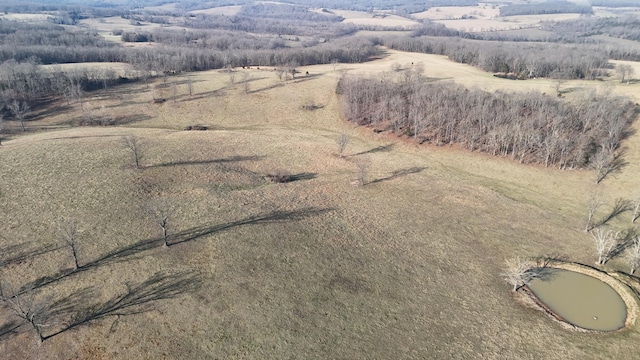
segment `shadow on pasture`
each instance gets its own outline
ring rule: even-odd
[[[10,265],[19,264],[28,260],[31,260],[36,257],[59,249],[61,247],[54,244],[46,244],[44,245],[32,243],[23,243],[21,244],[4,246],[0,248],[0,267],[4,267]]]
[[[94,268],[110,264],[129,261],[143,257],[148,251],[165,245],[165,239],[159,237],[155,238],[142,240],[125,247],[113,250],[87,263],[81,263],[78,269],[69,268],[62,270],[55,274],[41,277],[22,286],[12,297],[16,297],[36,289],[44,287]],[[192,228],[169,236],[167,242],[169,247],[180,244],[200,239],[200,238],[237,227],[247,225],[265,224],[290,221],[295,221],[329,212],[334,209],[305,208],[291,211],[277,211],[265,214],[250,216],[243,219],[227,223],[207,225]]]
[[[127,316],[155,310],[155,304],[159,301],[175,298],[183,294],[196,291],[200,288],[202,283],[201,276],[192,272],[166,273],[158,272],[140,283],[134,285],[126,283],[126,291],[110,296],[105,300],[97,302],[94,300],[102,297],[97,287],[88,287],[56,300],[41,300],[37,303],[26,301],[24,303],[37,319],[42,335],[42,340],[44,341],[72,329],[106,317],[116,317],[116,323],[120,316]],[[9,322],[0,326],[0,339],[5,339],[17,334],[19,328],[27,323],[23,319],[22,323],[14,321]],[[24,299],[17,297],[14,303],[19,303]],[[33,330],[33,327],[25,327],[25,329]],[[39,309],[36,313],[33,309]]]
[[[361,152],[349,155],[349,157],[357,156],[367,154],[382,152],[386,152],[390,151],[394,148],[395,144],[391,144],[378,146],[374,148]]]
[[[413,174],[421,172],[427,168],[425,167],[412,167],[408,168],[394,171],[389,176],[382,178],[373,180],[367,183],[368,184],[378,183],[381,182],[391,180]]]
[[[227,158],[207,160],[180,161],[163,163],[159,164],[146,166],[146,168],[165,167],[177,166],[194,165],[202,165],[220,163],[225,163],[247,161],[256,161],[261,160],[264,156],[233,156]]]

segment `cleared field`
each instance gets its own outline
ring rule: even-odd
[[[426,11],[412,14],[412,17],[422,19],[439,20],[460,19],[463,17],[469,17],[471,16],[477,19],[492,19],[499,16],[500,12],[498,7],[494,5],[482,4],[482,3],[476,6],[467,6],[459,7],[455,6],[439,7],[434,7],[430,8]]]
[[[151,32],[157,29],[164,28],[183,31],[187,31],[186,28],[175,26],[169,26],[155,23],[145,22],[133,22],[130,20],[119,17],[108,17],[106,18],[95,18],[85,19],[80,21],[80,26],[92,29],[109,41],[122,42],[120,36],[113,35],[113,32],[117,30],[122,30],[128,32]],[[145,47],[156,46],[152,43],[126,43],[125,46],[136,47]]]
[[[242,6],[236,5],[232,5],[230,6],[214,7],[214,8],[198,10],[190,11],[190,13],[197,14],[218,15],[231,16],[235,15],[241,10]]]
[[[70,353],[80,358],[387,358],[444,359],[633,358],[640,348],[638,325],[623,332],[606,335],[572,333],[512,300],[509,286],[500,279],[504,258],[555,253],[590,264],[595,260],[591,239],[582,231],[587,199],[594,179],[589,171],[568,171],[521,165],[511,161],[447,147],[420,146],[404,139],[343,123],[335,87],[341,72],[373,74],[391,69],[391,63],[425,62],[426,76],[491,90],[520,91],[552,88],[547,80],[509,81],[436,56],[389,51],[388,58],[361,65],[315,66],[299,69],[310,74],[282,84],[271,70],[250,70],[248,86],[230,84],[228,74],[216,71],[193,74],[193,96],[188,95],[183,77],[168,78],[177,85],[177,98],[156,105],[152,101],[161,79],[148,88],[138,84],[90,93],[87,102],[116,116],[137,115],[126,125],[108,128],[69,128],[64,125],[85,114],[74,103],[63,112],[31,120],[29,130],[57,125],[61,130],[29,133],[4,142],[0,150],[0,214],[3,239],[8,245],[31,242],[46,244],[59,242],[54,226],[61,216],[77,220],[81,233],[81,262],[98,264],[40,289],[42,296],[64,297],[99,283],[102,294],[72,302],[71,311],[128,291],[156,272],[193,272],[202,286],[178,289],[176,296],[152,304],[154,311],[97,320],[52,337],[38,347],[30,331],[0,342],[0,351],[9,358],[68,358]],[[171,199],[176,209],[170,221],[170,233],[183,242],[167,249],[153,245],[96,263],[105,254],[159,236],[160,230],[141,210],[144,203],[157,198]],[[62,248],[10,268],[11,277],[21,284],[71,265],[69,255]],[[629,197],[640,185],[640,163],[634,154],[624,172],[601,183],[603,195]],[[122,143],[122,136],[138,135],[144,150],[141,170],[131,167],[131,154]],[[302,179],[284,184],[273,184],[262,176],[277,169],[286,170]],[[357,157],[370,160],[367,186],[355,187]],[[635,85],[623,86],[612,79],[604,81],[612,91],[639,97]],[[344,158],[338,158],[336,140],[343,131],[352,137]],[[576,89],[567,96],[601,86],[594,82],[569,82]],[[640,154],[639,135],[626,141],[631,153]],[[210,131],[180,131],[185,125],[207,125]],[[314,111],[301,109],[311,102],[321,106]],[[618,259],[606,265],[610,268],[624,268]]]
[[[44,71],[56,71],[71,72],[79,70],[84,71],[84,70],[89,71],[103,70],[106,69],[112,70],[119,76],[125,76],[130,73],[134,70],[132,65],[125,63],[115,63],[117,62],[107,63],[88,62],[84,63],[63,64],[47,65],[40,65],[40,68]]]
[[[503,17],[471,19],[462,19],[460,18],[448,20],[434,20],[450,28],[472,32],[495,31],[531,28],[535,28],[544,22],[564,21],[579,18],[581,14],[550,14],[546,15],[527,15]]]
[[[369,26],[398,27],[410,28],[418,25],[418,22],[396,15],[391,15],[384,13],[378,13],[374,14],[365,12],[331,9],[331,12],[344,18],[343,23],[351,23],[356,25]]]

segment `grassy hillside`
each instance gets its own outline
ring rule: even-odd
[[[596,260],[590,239],[583,231],[588,194],[593,191],[593,173],[521,165],[510,161],[448,147],[419,146],[403,139],[343,123],[335,88],[342,68],[354,73],[388,71],[393,63],[424,62],[427,76],[495,89],[552,91],[550,81],[513,81],[495,78],[476,69],[434,56],[390,52],[387,58],[362,65],[318,66],[301,69],[310,73],[282,84],[271,69],[250,69],[247,91],[239,75],[232,86],[226,73],[214,71],[194,74],[192,97],[183,78],[175,77],[177,98],[150,85],[136,84],[91,93],[83,113],[78,104],[57,104],[61,109],[27,123],[27,134],[18,134],[0,146],[0,207],[3,277],[18,287],[71,268],[73,260],[57,234],[61,218],[76,220],[79,230],[81,270],[37,287],[34,297],[56,310],[42,330],[46,336],[73,324],[72,314],[92,313],[118,295],[144,293],[138,285],[160,273],[167,279],[138,305],[81,324],[37,344],[35,333],[26,325],[15,335],[1,334],[0,350],[8,358],[279,358],[451,358],[460,359],[479,358],[632,358],[638,352],[640,333],[636,326],[616,334],[598,335],[568,332],[539,313],[515,302],[499,275],[506,257],[558,254],[590,264]],[[599,185],[604,197],[631,196],[638,187],[638,135],[627,140],[629,167]],[[143,208],[160,200],[170,203],[169,248],[162,248],[159,229]],[[118,127],[68,127],[89,114],[120,118]],[[143,151],[140,170],[132,166],[131,152],[122,143],[124,136],[137,136]],[[358,174],[355,163],[364,158],[370,163],[366,186],[353,186]],[[280,170],[296,175],[299,180],[281,184],[269,181],[264,175]],[[601,82],[568,82],[572,97],[589,88],[600,88]],[[344,158],[338,157],[336,140],[342,132],[352,136]],[[614,91],[637,96],[636,85],[620,85],[614,79],[606,81]],[[207,125],[209,131],[181,131],[187,125]],[[8,262],[19,254],[30,254],[25,261]],[[169,99],[160,105],[151,101],[160,94]],[[5,324],[12,316],[7,308],[0,313]],[[624,264],[617,259],[606,266],[623,269]],[[302,109],[309,103],[318,105],[316,110]]]

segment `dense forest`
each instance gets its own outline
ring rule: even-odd
[[[487,92],[476,89],[468,89],[452,83],[430,83],[421,76],[422,69],[417,65],[398,76],[392,74],[382,77],[362,77],[348,76],[341,79],[338,91],[342,95],[344,112],[348,120],[360,125],[372,126],[378,131],[389,130],[399,135],[411,136],[420,141],[439,145],[446,144],[459,144],[470,150],[485,152],[494,155],[508,156],[520,162],[553,165],[563,169],[603,166],[614,161],[622,139],[628,136],[630,125],[636,115],[635,106],[626,99],[600,93],[590,93],[577,102],[570,102],[536,92],[522,93]]]

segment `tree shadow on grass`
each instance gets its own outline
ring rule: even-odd
[[[105,265],[128,261],[142,257],[145,252],[162,246],[166,243],[164,238],[153,238],[137,242],[126,247],[113,250],[90,262],[83,264],[77,269],[70,268],[62,270],[55,274],[41,277],[22,286],[12,297],[19,296],[33,290],[47,286],[74,275]],[[167,240],[167,245],[172,246],[191,241],[239,226],[270,223],[286,221],[296,221],[305,218],[322,214],[333,210],[327,209],[306,208],[292,211],[278,211],[266,214],[252,216],[236,221],[228,223],[211,225],[205,225],[189,229],[185,231],[169,236]]]
[[[368,184],[378,183],[381,182],[391,180],[411,174],[422,172],[427,167],[412,167],[410,168],[393,171],[390,176],[384,177],[385,178],[376,179],[367,183]]]
[[[383,145],[379,146],[365,151],[349,155],[351,157],[367,154],[375,153],[380,152],[387,152],[392,150],[395,145],[395,144],[391,143],[393,144]]]
[[[202,165],[220,163],[224,163],[246,161],[254,161],[261,160],[264,156],[231,156],[233,157],[219,159],[205,160],[183,161],[170,162],[153,165],[146,166],[146,168],[165,167],[177,166],[188,165]]]
[[[60,247],[54,244],[43,245],[31,243],[21,243],[23,244],[9,245],[0,248],[0,267],[23,263],[36,257],[59,249]]]
[[[200,275],[190,272],[173,274],[157,273],[139,284],[135,285],[127,284],[127,290],[120,294],[112,296],[108,300],[91,305],[87,305],[91,299],[96,297],[96,292],[93,288],[82,291],[78,295],[73,294],[56,302],[59,308],[52,307],[50,314],[68,317],[67,325],[43,337],[45,340],[82,325],[110,316],[127,316],[152,311],[156,302],[175,298],[183,294],[195,291],[201,287],[202,281]]]
[[[263,224],[287,221],[297,221],[308,217],[320,215],[331,211],[334,209],[327,209],[308,208],[292,211],[278,211],[268,214],[251,216],[240,220],[228,223],[211,226],[204,226],[188,230],[172,236],[167,245],[171,246],[195,240],[202,237],[213,234],[239,226]]]
[[[152,311],[156,302],[174,298],[183,294],[198,290],[201,286],[202,281],[200,276],[194,272],[168,273],[158,272],[137,285],[126,284],[127,290],[119,294],[111,296],[105,301],[95,302],[95,298],[100,298],[100,292],[94,287],[89,287],[53,301],[44,303],[42,310],[37,313],[37,319],[40,329],[43,334],[42,339],[44,341],[72,329],[106,317],[115,316],[127,316]],[[8,338],[18,333],[18,328],[27,323],[12,321],[0,326],[0,339]]]
[[[24,324],[22,324],[17,321],[13,320],[1,325],[0,326],[0,341],[11,337],[17,334],[19,328]]]

